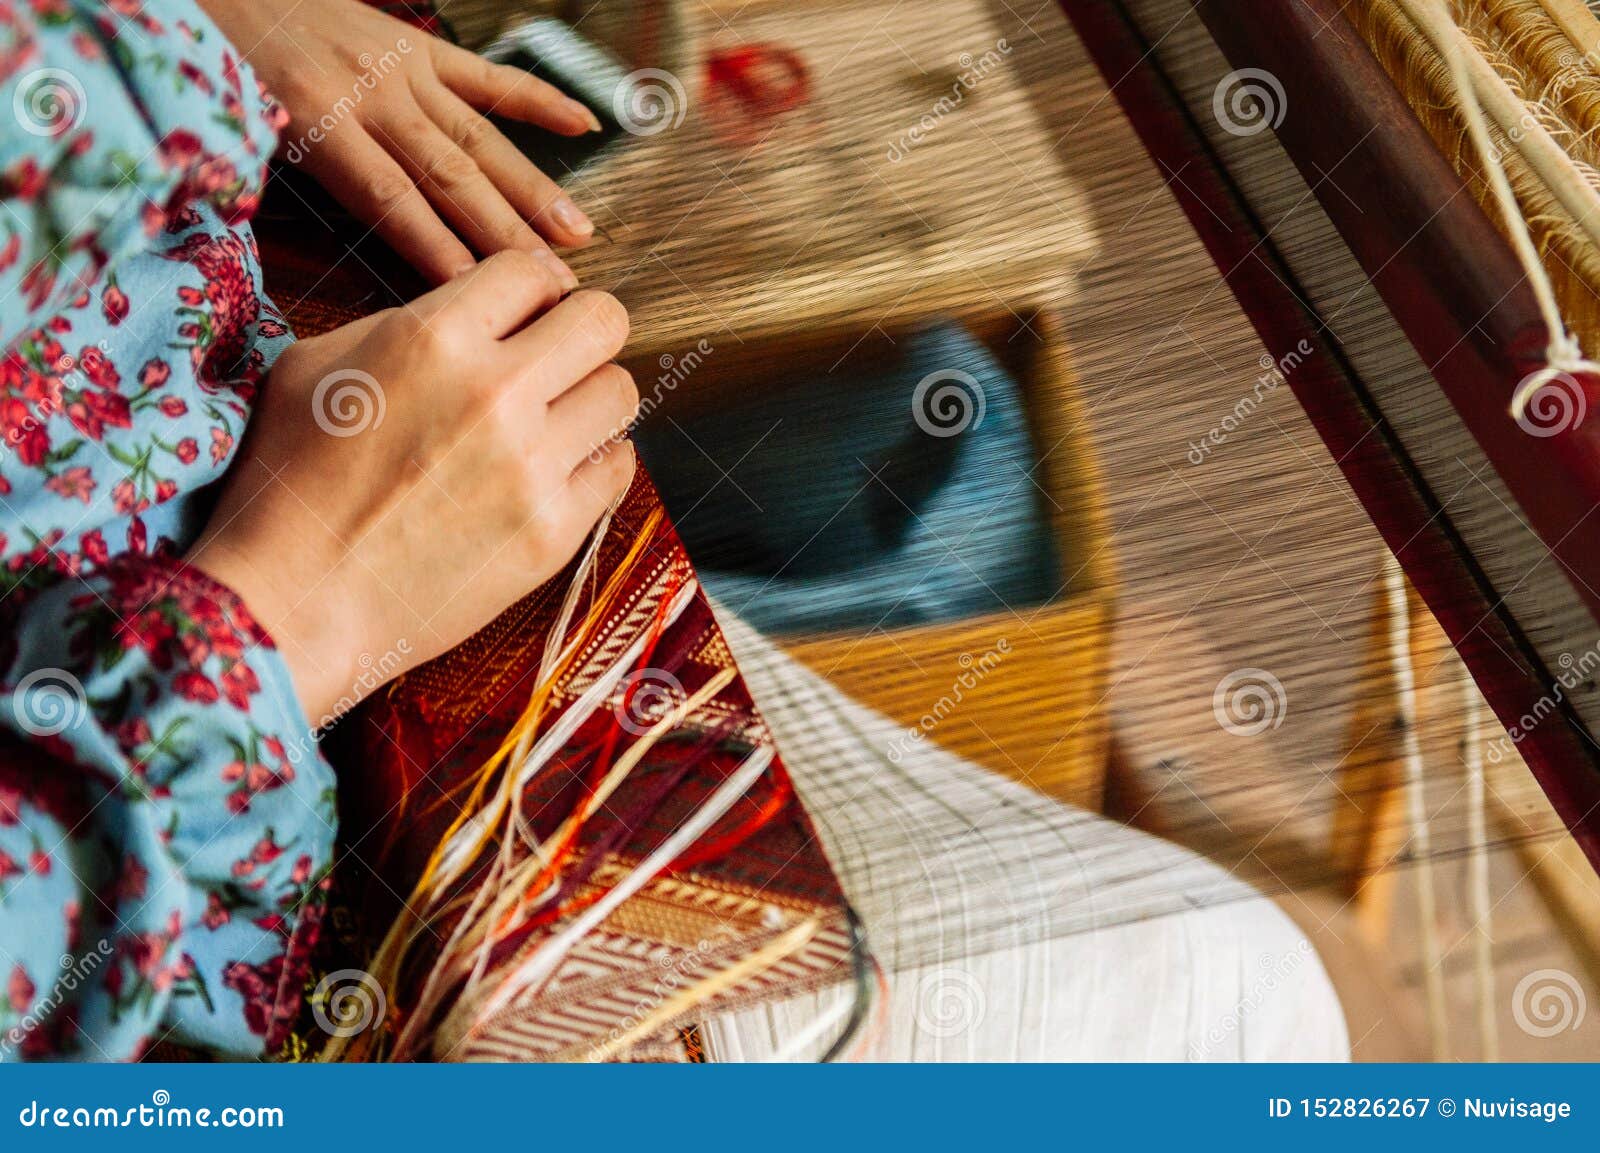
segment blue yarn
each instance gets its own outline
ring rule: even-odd
[[[1059,592],[1061,567],[1041,492],[1030,475],[1035,459],[1017,386],[983,346],[955,325],[942,325],[901,340],[892,362],[828,375],[756,382],[737,404],[688,419],[657,414],[638,430],[635,440],[709,592],[761,630],[778,635],[928,624],[1040,604]],[[955,410],[975,418],[955,436],[933,435],[913,412],[913,395],[924,378],[954,370],[977,381],[983,403]]]

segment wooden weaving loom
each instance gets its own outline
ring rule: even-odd
[[[1064,3],[1191,220],[1343,469],[1417,588],[1446,628],[1585,852],[1596,858],[1595,686],[1580,682],[1554,693],[1561,670],[1595,647],[1593,549],[1584,549],[1585,492],[1596,492],[1588,425],[1536,437],[1507,417],[1511,394],[1542,363],[1540,318],[1495,218],[1478,205],[1466,154],[1434,123],[1424,125],[1357,30],[1328,3],[1272,6],[1249,28],[1235,28],[1221,5]],[[616,288],[658,340],[646,360],[691,346],[705,322],[684,320],[685,295],[738,318],[717,367],[753,379],[737,359],[747,337],[790,333],[798,320],[852,321],[874,282],[859,271],[844,279],[823,277],[809,316],[786,290],[735,308],[682,275],[708,269],[710,287],[739,297],[693,227],[624,180],[647,175],[701,197],[702,187],[663,160],[713,156],[719,136],[696,103],[683,136],[658,136],[658,157],[636,147],[603,172],[578,175],[585,194],[609,205],[608,226],[650,253],[669,240],[686,252],[653,287],[626,246],[598,246],[579,259],[585,281]],[[674,1033],[684,1014],[643,1039],[611,1026],[592,1035],[528,1036],[528,1016],[512,1014],[490,1037],[441,1027],[430,1055],[693,1056],[693,1040]],[[455,747],[448,724],[432,750],[415,751],[419,716],[434,725],[455,679],[415,677],[373,711],[381,736],[365,752],[401,769]],[[268,252],[269,284],[306,333],[390,301],[388,267],[369,255],[381,278],[324,284],[317,264],[292,288]],[[1046,297],[1084,237],[1045,199],[1036,219],[1008,210],[980,215],[1010,243],[1010,272],[1037,271]],[[835,55],[861,65],[862,27],[875,28],[890,12],[836,5],[801,37],[761,6],[789,45],[804,41],[832,77]],[[861,974],[861,951],[820,859],[796,892],[826,924],[833,980]],[[1235,76],[1220,106],[1234,115],[1230,97],[1249,67],[1268,72],[1284,91],[1276,136],[1237,114],[1232,132],[1217,111],[1218,88]],[[831,239],[871,271],[906,269],[908,256],[885,261],[877,250],[898,201],[846,216]],[[767,159],[750,191],[717,185],[736,211],[791,187],[793,170]],[[774,927],[754,919],[737,948],[754,957],[811,916]],[[809,111],[792,118],[804,141],[830,156],[841,147]],[[754,227],[713,230],[713,253],[765,235]],[[392,1034],[361,1055],[420,1055],[416,1041]],[[937,45],[982,47],[992,36],[976,23],[954,39],[942,28]],[[1555,268],[1570,322],[1590,347],[1572,284]],[[920,277],[946,310],[959,303],[953,277]],[[711,881],[742,883],[750,854],[741,848]],[[970,114],[979,118],[1006,107],[998,79]],[[952,227],[952,232],[997,260],[988,232]],[[621,522],[635,538],[649,494],[637,494]],[[524,618],[523,642],[539,637],[555,606]],[[1093,806],[1098,794],[1064,773],[1065,795]],[[938,191],[907,164],[893,170],[907,187]],[[400,983],[409,1009],[421,993],[415,971]],[[408,883],[430,867],[414,854],[401,871]],[[791,811],[767,833],[804,826],[804,816]],[[908,113],[889,102],[879,112],[891,127]],[[679,936],[680,957],[701,954],[694,936]],[[1081,676],[1089,701],[1103,698],[1097,677]],[[424,821],[446,811],[447,802],[407,813]],[[887,43],[877,46],[893,65],[906,50]],[[1584,267],[1576,248],[1550,263]],[[1365,851],[1353,864],[1359,873],[1383,855]],[[517,723],[507,695],[497,723]],[[613,878],[596,872],[586,900]],[[394,904],[401,893],[377,894],[375,904]],[[771,213],[755,223],[778,232]]]
[[[1598,382],[1583,373],[1558,373],[1538,387],[1538,405],[1514,416],[1512,397],[1544,364],[1545,324],[1499,215],[1447,62],[1408,17],[1409,4],[1367,0],[1341,6],[1326,0],[1235,6],[1213,2],[1063,0],[1063,7],[1272,356],[1295,366],[1286,379],[1414,586],[1442,625],[1591,864],[1600,867],[1600,687],[1587,675],[1600,615],[1600,423],[1592,414]],[[1599,345],[1593,273],[1593,96],[1600,91],[1600,25],[1583,5],[1562,0],[1492,0],[1452,5],[1477,54],[1475,82],[1510,78],[1521,114],[1507,125],[1505,108],[1484,100],[1492,137],[1555,289],[1564,322],[1585,350]],[[1589,192],[1552,189],[1525,156],[1553,140]]]

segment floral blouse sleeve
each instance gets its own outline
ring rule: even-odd
[[[271,360],[292,337],[264,296],[248,219],[258,196],[280,116],[192,0],[0,0],[0,110],[14,111],[20,126],[0,125],[0,688],[0,1058],[135,1059],[164,1039],[231,1055],[259,1055],[276,1047],[297,1013],[334,843],[333,781],[279,654],[237,595],[177,559],[205,516],[206,488],[225,471]]]

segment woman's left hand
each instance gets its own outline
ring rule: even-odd
[[[601,127],[590,109],[520,69],[494,64],[355,0],[200,0],[202,5],[290,116],[280,152],[323,184],[335,198],[430,279],[440,283],[475,263],[474,258],[513,248],[528,251],[547,244],[582,245],[593,235],[593,224],[560,188],[521,154],[484,116],[487,111],[573,137]]]

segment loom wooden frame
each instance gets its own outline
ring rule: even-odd
[[[1600,421],[1592,420],[1553,438],[1524,435],[1506,412],[1515,384],[1539,365],[1545,336],[1533,297],[1513,254],[1332,0],[1252,6],[1247,20],[1202,0],[1198,13],[1233,68],[1265,68],[1284,85],[1287,109],[1276,135],[1389,309],[1598,621],[1600,610],[1600,552],[1580,530],[1596,507],[1583,495],[1600,493]],[[1129,17],[1111,0],[1061,0],[1062,6],[1151,156],[1185,178],[1168,186],[1270,352],[1280,358],[1308,339],[1314,350],[1288,382],[1382,536],[1455,646],[1503,725],[1549,703],[1549,672],[1454,530],[1349,361],[1328,341],[1294,276]],[[1592,865],[1600,872],[1600,749],[1564,701],[1556,715],[1521,737],[1520,752]],[[1318,175],[1335,169],[1380,195],[1385,211],[1363,213]]]

